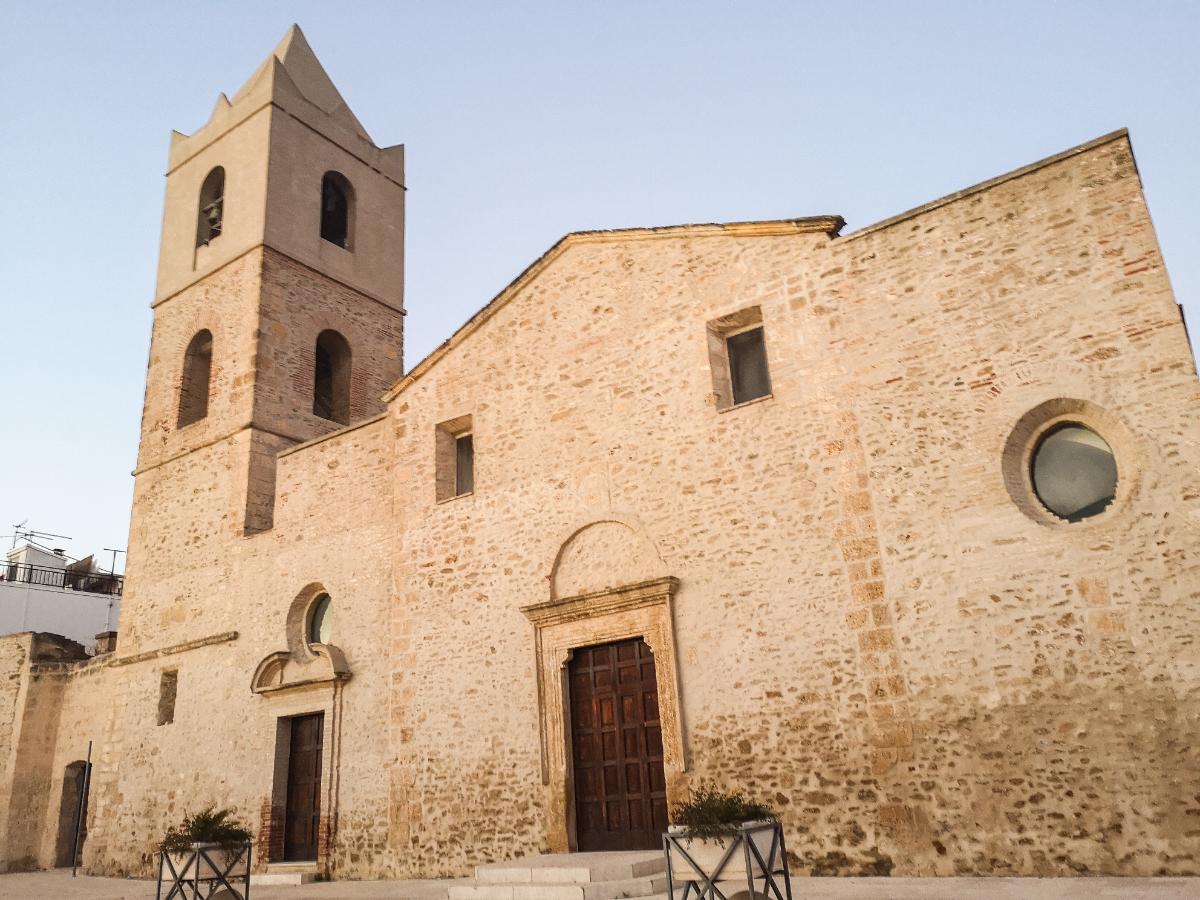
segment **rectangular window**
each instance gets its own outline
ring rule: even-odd
[[[473,469],[473,437],[470,433],[456,437],[455,445],[456,449],[456,497],[473,491],[474,478]]]
[[[468,414],[438,424],[435,429],[435,500],[441,502],[472,493],[474,489],[474,455],[472,417]]]
[[[760,306],[753,306],[708,322],[707,327],[709,357],[712,376],[714,404],[720,410],[769,396],[772,392],[767,356],[764,325]]]
[[[161,726],[173,723],[178,685],[178,670],[169,670],[161,672],[160,681],[160,688],[157,715],[157,724]]]
[[[731,379],[732,401],[734,405],[768,395],[771,391],[767,365],[763,328],[761,326],[729,336],[726,340]]]

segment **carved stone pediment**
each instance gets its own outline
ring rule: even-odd
[[[621,587],[524,606],[520,610],[538,628],[606,615],[628,612],[650,606],[667,604],[678,587],[678,580],[668,576]]]
[[[253,675],[251,689],[255,694],[267,694],[320,685],[330,685],[348,680],[351,674],[343,653],[335,645],[311,644],[305,658],[297,660],[294,654],[288,651],[280,651],[269,655],[260,662]]]

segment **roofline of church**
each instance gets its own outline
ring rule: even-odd
[[[444,356],[492,317],[568,248],[580,244],[605,243],[618,240],[631,241],[684,237],[749,236],[785,236],[801,234],[826,234],[834,238],[844,224],[842,216],[829,215],[802,218],[721,223],[581,231],[568,233],[535,260],[489,302],[425,357],[384,394],[382,400],[389,402],[422,376]]]
[[[1128,128],[1123,127],[1114,131],[1001,175],[965,188],[844,235],[839,235],[840,241],[850,241],[884,229],[956,201],[991,189],[1005,183],[1019,178],[1120,139],[1129,140]]]
[[[602,243],[611,240],[639,240],[669,237],[742,236],[774,236],[823,232],[840,241],[850,241],[881,231],[935,209],[993,188],[1120,139],[1129,140],[1128,129],[1124,127],[1035,162],[944,196],[846,235],[839,235],[845,223],[841,215],[729,223],[583,231],[569,233],[549,248],[490,301],[424,358],[383,395],[383,402],[389,402],[420,378],[451,350],[485,323],[568,247],[583,243]]]
[[[369,417],[338,428],[329,432],[287,447],[276,453],[278,459],[331,439],[343,436],[348,433],[373,424],[385,419],[388,415],[386,410]]]

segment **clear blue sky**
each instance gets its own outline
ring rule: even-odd
[[[0,367],[5,393],[0,438],[0,535],[20,521],[75,537],[69,552],[125,545],[145,373],[169,131],[192,132],[205,122],[219,92],[233,94],[296,20],[375,143],[408,145],[407,363],[415,363],[564,233],[581,229],[842,214],[849,231],[1127,125],[1174,288],[1200,338],[1200,176],[1200,4],[1183,2],[633,3],[75,2],[0,0],[0,164],[5,174],[0,236]]]

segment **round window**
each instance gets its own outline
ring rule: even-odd
[[[330,635],[330,610],[331,600],[328,594],[322,594],[314,603],[309,617],[308,638],[309,643],[328,644]]]
[[[1098,514],[1110,505],[1115,495],[1117,484],[1117,467],[1114,455],[1108,443],[1092,430],[1077,423],[1064,423],[1048,431],[1039,441],[1032,455],[1031,475],[1034,489],[1039,500],[1051,512],[1069,522],[1077,522]]]

